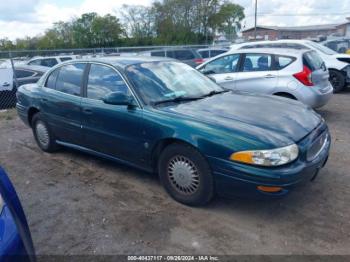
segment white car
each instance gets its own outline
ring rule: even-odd
[[[289,39],[287,40],[261,41],[238,44],[231,45],[230,50],[235,50],[253,48],[281,48],[304,49],[308,49],[316,51],[325,63],[326,67],[328,68],[330,77],[330,81],[333,87],[335,92],[340,92],[346,86],[350,83],[350,55],[344,54],[339,54],[332,50],[322,45],[309,40],[295,40]]]
[[[52,67],[62,62],[74,59],[78,58],[77,57],[72,55],[69,55],[65,56],[55,56],[35,57],[26,62],[25,64],[30,65],[43,66],[48,67]]]
[[[333,89],[329,81],[329,74],[322,60],[315,51],[311,50],[272,49],[262,48],[257,49],[247,49],[230,51],[209,60],[197,67],[197,70],[208,76],[224,88],[242,92],[254,94],[275,95],[297,100],[313,108],[318,108],[324,106],[331,98],[333,94]]]

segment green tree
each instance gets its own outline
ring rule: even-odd
[[[241,22],[244,18],[245,17],[244,13],[244,9],[242,6],[228,2],[220,6],[220,10],[215,15],[211,16],[210,21],[211,24],[214,29],[218,29],[218,31],[223,33],[225,34],[227,39],[231,41],[237,36],[237,32],[241,29]]]

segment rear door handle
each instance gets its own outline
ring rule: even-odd
[[[84,108],[83,111],[85,114],[91,114],[94,112],[92,110],[88,108]]]
[[[5,84],[4,82],[2,86],[5,87],[9,87],[11,85],[7,82],[5,82]]]
[[[265,78],[275,78],[276,76],[271,74],[267,74],[266,76],[265,74]]]
[[[40,99],[43,101],[41,102],[48,102],[48,99],[44,98]]]
[[[230,76],[228,76],[224,78],[224,80],[229,81],[234,80],[234,78]]]

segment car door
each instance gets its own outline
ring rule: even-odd
[[[235,87],[236,72],[237,70],[240,58],[240,54],[227,54],[229,55],[222,56],[210,62],[205,65],[200,70],[203,74],[207,75],[215,79],[216,83],[225,88],[234,89]]]
[[[131,107],[123,105],[112,105],[104,103],[102,99],[109,94],[113,92],[121,92],[131,97],[134,96],[120,74],[115,68],[106,65],[93,63],[90,68],[87,80],[85,96],[82,100],[82,123],[85,145],[88,148],[130,162],[140,162],[143,154],[144,147],[142,138],[143,136],[141,128],[142,116],[142,110],[139,106]]]
[[[253,93],[257,93],[270,94],[275,88],[277,84],[278,78],[278,71],[274,70],[273,65],[273,55],[264,53],[247,53],[243,55],[242,60],[241,67],[239,71],[236,75],[236,79],[235,90],[243,92]]]
[[[86,65],[85,63],[75,63],[60,67],[53,71],[47,78],[40,101],[41,112],[43,113],[45,118],[49,124],[58,140],[71,144],[82,145],[81,116],[81,102],[83,78],[84,72]]]
[[[13,88],[13,72],[12,68],[0,68],[0,91],[11,91]]]

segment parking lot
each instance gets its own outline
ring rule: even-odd
[[[30,129],[17,118],[15,111],[0,112],[0,163],[7,171],[16,188],[27,216],[37,254],[190,254],[350,254],[350,175],[349,171],[350,159],[350,91],[334,95],[330,103],[319,111],[329,125],[333,139],[330,159],[315,181],[300,187],[287,197],[278,200],[262,201],[217,198],[206,207],[192,208],[180,204],[172,200],[164,191],[155,175],[148,174],[128,167],[71,150],[65,149],[53,154],[48,154],[41,152],[35,143]]]

